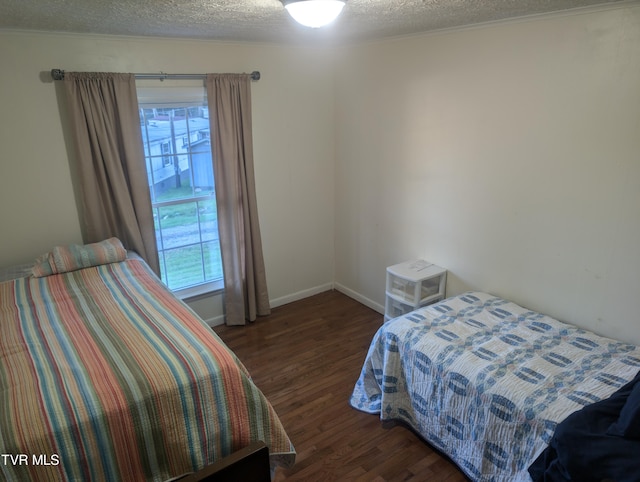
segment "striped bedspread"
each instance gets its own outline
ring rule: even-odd
[[[531,481],[527,469],[549,442],[557,424],[573,412],[609,396],[637,374],[640,369],[640,347],[602,337],[485,293],[471,292],[420,309],[385,323],[375,335],[350,400],[352,406],[365,412],[379,414],[382,419],[395,419],[407,423],[438,449],[445,453],[474,481],[491,482],[522,482]]]
[[[268,444],[273,465],[292,466],[296,454],[273,408],[252,381],[244,366],[204,322],[164,287],[140,259],[129,260],[40,278],[29,277],[0,283],[0,481],[139,481],[146,480],[161,481],[195,470],[258,439]]]

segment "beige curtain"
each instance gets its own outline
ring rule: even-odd
[[[71,119],[79,172],[80,188],[83,205],[82,213],[85,242],[92,243],[114,236],[119,238],[127,249],[132,249],[142,256],[154,271],[159,275],[159,266],[150,196],[142,144],[135,80],[134,74],[108,73],[84,73],[66,72],[64,79],[67,103]]]
[[[254,321],[256,317],[269,314],[270,310],[257,210],[253,162],[250,79],[249,74],[207,74],[206,82],[211,127],[212,147],[218,218],[225,287],[225,320],[227,325],[244,325],[246,320]]]

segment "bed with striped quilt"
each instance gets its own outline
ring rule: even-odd
[[[272,466],[292,466],[296,452],[271,405],[254,384],[244,366],[207,325],[164,286],[141,259],[131,257],[126,260],[42,276],[30,276],[0,283],[0,480],[13,481],[161,481],[196,470],[255,441],[262,440],[269,446]]]

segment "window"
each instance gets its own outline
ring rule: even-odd
[[[146,165],[151,195],[162,281],[179,296],[186,297],[222,288],[223,276],[217,224],[217,215],[208,112],[202,84],[194,102],[193,89],[180,88],[176,91],[170,87],[146,89],[138,84],[140,119]]]
[[[162,142],[161,146],[163,162],[165,166],[170,165],[172,160],[170,154],[171,156],[171,152],[170,143],[168,142]]]

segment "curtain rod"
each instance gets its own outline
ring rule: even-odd
[[[140,73],[134,75],[136,79],[156,79],[160,80],[171,79],[204,79],[207,74],[171,74],[161,73],[157,74],[151,73]],[[64,80],[65,71],[60,69],[51,69],[51,75],[54,80]],[[261,75],[259,71],[254,71],[250,74],[251,80],[256,81],[260,79]]]

